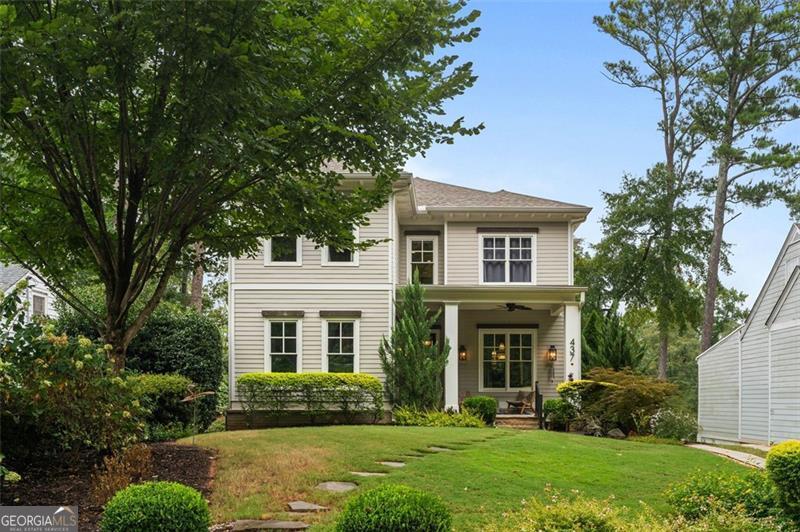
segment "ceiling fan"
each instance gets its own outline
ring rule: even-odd
[[[532,308],[524,305],[518,304],[511,302],[501,305],[497,308],[512,312],[516,310],[532,310]]]

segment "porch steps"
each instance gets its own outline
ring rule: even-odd
[[[538,417],[530,415],[508,414],[498,414],[496,417],[495,423],[496,427],[521,429],[526,430],[539,429],[539,421]]]

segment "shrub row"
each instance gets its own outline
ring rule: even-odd
[[[373,376],[364,374],[336,373],[249,373],[237,378],[238,391],[247,414],[251,415],[257,412],[264,412],[275,417],[288,414],[301,414],[309,416],[312,420],[326,413],[335,412],[342,413],[348,422],[354,421],[356,416],[367,414],[377,421],[383,410],[383,389],[379,380]]]
[[[463,427],[480,428],[485,426],[484,420],[466,409],[460,412],[448,411],[424,411],[411,408],[400,407],[393,410],[393,417],[395,425],[414,426],[447,427]]]

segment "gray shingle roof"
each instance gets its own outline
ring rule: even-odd
[[[0,263],[0,292],[4,292],[21,280],[28,272],[25,268],[19,265],[15,264],[3,265],[5,264]]]
[[[484,208],[527,209],[589,211],[589,207],[581,205],[563,202],[501,190],[494,192],[489,192],[460,186],[452,185],[415,177],[412,182],[417,206],[429,208]]]

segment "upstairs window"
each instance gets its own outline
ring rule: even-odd
[[[358,266],[359,256],[359,250],[341,249],[330,246],[324,246],[322,250],[322,266]],[[357,228],[354,231],[354,242],[358,242],[359,233]]]
[[[45,316],[45,303],[46,301],[44,296],[38,295],[32,295],[32,314],[35,316]]]
[[[534,262],[535,234],[530,234],[513,235],[481,235],[481,265],[480,274],[482,283],[504,284],[513,283],[525,283],[530,284],[534,282]]]
[[[300,237],[278,236],[269,239],[266,243],[264,253],[265,261],[265,265],[288,266],[298,266],[302,264],[302,241]]]
[[[429,237],[409,236],[407,239],[407,245],[408,263],[407,267],[408,275],[408,281],[412,281],[416,272],[419,276],[420,284],[427,285],[436,284],[438,275],[437,261],[438,249],[438,239],[435,237]]]

